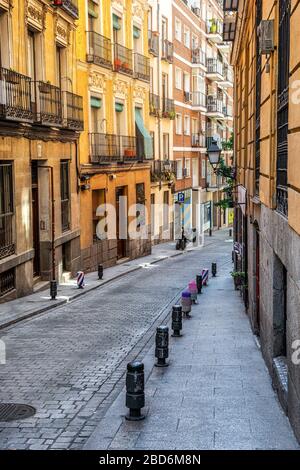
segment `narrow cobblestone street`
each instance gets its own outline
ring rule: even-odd
[[[156,448],[164,446],[168,448],[298,448],[290,427],[275,397],[265,365],[252,336],[240,298],[234,290],[230,277],[232,244],[228,242],[228,231],[210,237],[204,248],[130,273],[66,305],[3,330],[1,336],[7,347],[7,364],[0,366],[1,388],[1,402],[18,402],[30,404],[37,408],[37,413],[33,418],[1,424],[0,448],[63,449],[80,449],[85,445],[100,448]],[[213,280],[200,298],[199,306],[194,307],[192,320],[184,324],[185,336],[172,344],[170,368],[164,371],[153,370],[146,386],[148,419],[141,425],[123,424],[123,417],[125,413],[123,392],[126,363],[136,357],[145,358],[149,373],[153,365],[153,336],[156,326],[169,320],[170,307],[176,300],[181,291],[202,267],[209,266],[216,259],[219,269],[219,277]]]

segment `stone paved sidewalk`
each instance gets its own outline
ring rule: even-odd
[[[216,279],[211,279],[209,285],[199,297],[199,305],[193,307],[193,319],[184,321],[184,337],[170,339],[170,364],[168,368],[160,369],[154,367],[154,348],[151,349],[144,359],[146,374],[146,406],[144,411],[147,415],[144,421],[136,423],[125,421],[125,389],[118,397],[85,445],[85,449],[171,449],[299,449],[290,425],[280,406],[272,387],[269,375],[260,352],[255,342],[239,294],[234,291],[229,272],[233,266],[229,263],[220,270]]]
[[[182,252],[175,251],[175,242],[163,243],[152,248],[152,254],[148,256],[134,260],[125,262],[104,270],[104,276],[102,281],[99,281],[97,273],[95,272],[87,274],[85,278],[85,289],[78,289],[76,279],[72,279],[68,283],[59,285],[57,299],[54,301],[50,299],[49,289],[39,292],[34,293],[25,297],[8,302],[0,305],[0,329],[23,320],[56,308],[105,285],[110,282],[129,273],[140,269],[147,264],[154,264],[165,259],[182,255]],[[191,245],[186,249],[189,251],[200,248],[195,248]],[[205,245],[210,245],[208,241]]]

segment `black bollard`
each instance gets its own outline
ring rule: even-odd
[[[98,265],[98,276],[99,280],[102,280],[103,278],[103,265]]]
[[[169,328],[166,326],[161,326],[157,328],[156,337],[156,342],[155,357],[157,358],[157,362],[154,366],[161,367],[167,367],[169,363],[166,363],[166,358],[168,358],[169,354]]]
[[[57,281],[55,280],[51,280],[50,283],[50,292],[51,300],[56,300],[57,294]]]
[[[197,275],[196,277],[196,281],[198,290],[198,294],[202,294],[202,275]]]
[[[172,328],[174,332],[172,335],[174,337],[179,337],[181,336],[182,324],[182,307],[179,305],[174,305],[172,311]]]
[[[211,238],[212,234],[212,229],[210,227],[209,231],[209,235]]]
[[[229,237],[232,238],[232,229],[229,229]]]
[[[141,414],[141,410],[145,405],[144,380],[144,364],[135,360],[127,365],[126,386],[126,407],[129,408],[129,415],[126,416],[126,419],[130,421],[139,421],[145,419],[145,416]]]
[[[217,273],[217,263],[212,263],[212,276],[215,277],[216,277]]]

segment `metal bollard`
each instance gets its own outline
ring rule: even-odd
[[[172,328],[174,332],[173,331],[172,337],[179,337],[181,336],[182,324],[182,307],[179,305],[175,305],[172,309]]]
[[[182,293],[181,300],[182,310],[183,314],[186,318],[190,318],[190,314],[192,307],[192,303],[191,294],[189,291],[185,291]]]
[[[98,265],[98,276],[99,280],[102,280],[103,278],[103,265]]]
[[[233,235],[232,231],[233,233],[232,229],[229,229],[229,237],[232,238],[232,233]]]
[[[212,229],[210,227],[209,231],[209,235],[211,238],[212,234]]]
[[[190,282],[188,286],[188,289],[191,295],[191,297],[192,303],[197,304],[198,302],[198,291],[196,282],[194,280]]]
[[[202,284],[203,286],[207,286],[208,285],[209,277],[209,270],[206,268],[205,267],[202,271]]]
[[[55,280],[51,280],[50,283],[50,292],[51,300],[56,300],[57,294],[57,281]]]
[[[170,364],[166,363],[166,360],[169,356],[169,328],[166,326],[161,326],[157,328],[156,337],[156,343],[155,356],[157,359],[157,363],[154,365],[157,367],[166,367]]]
[[[126,419],[130,421],[139,421],[145,419],[145,416],[141,414],[141,410],[145,405],[144,380],[144,364],[135,360],[127,365],[126,386],[126,407],[129,408],[129,415],[126,416]]]
[[[215,277],[216,277],[217,273],[217,263],[212,263],[212,276]]]
[[[198,294],[202,294],[202,275],[197,275],[196,278],[197,287],[198,291]]]
[[[83,271],[79,271],[77,274],[77,283],[78,289],[83,289],[85,285],[84,281],[85,277],[85,275]]]

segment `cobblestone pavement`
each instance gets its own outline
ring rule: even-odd
[[[17,402],[30,404],[38,409],[34,417],[23,420],[0,424],[0,449],[68,449],[81,448],[90,436],[112,402],[116,399],[124,385],[124,374],[127,362],[138,356],[143,357],[153,343],[154,328],[169,314],[169,306],[199,269],[216,260],[220,266],[231,259],[232,244],[226,242],[227,230],[214,235],[205,248],[151,266],[146,264],[144,269],[131,273],[60,308],[14,325],[1,331],[0,339],[5,341],[7,352],[7,364],[0,366],[0,402]]]
[[[143,422],[128,422],[124,418],[127,411],[124,406],[125,400],[125,390],[123,389],[85,445],[84,449],[93,449],[126,450],[130,449],[161,450],[207,449],[212,450],[300,450],[289,422],[282,410],[272,387],[271,380],[259,349],[254,339],[239,293],[234,290],[229,272],[232,266],[228,263],[218,267],[218,276],[214,279],[210,279],[208,287],[203,289],[203,295],[198,296],[200,304],[193,306],[191,319],[183,320],[183,337],[170,339],[169,367],[163,369],[154,367],[154,347],[150,349],[143,359],[145,365],[146,381],[145,387],[146,405],[142,412],[147,416]]]

